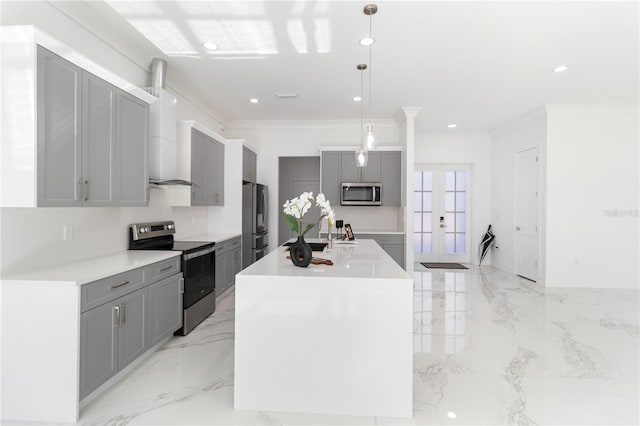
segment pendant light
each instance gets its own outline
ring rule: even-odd
[[[368,115],[369,117],[366,129],[362,129],[366,132],[366,146],[368,150],[375,149],[377,146],[375,136],[373,132],[372,111],[371,104],[372,106],[372,48],[374,40],[372,36],[372,16],[377,12],[378,8],[376,4],[368,4],[364,7],[363,11],[365,15],[369,16],[370,25],[369,32],[369,40],[371,40],[371,44],[369,44],[369,102]]]
[[[368,152],[366,144],[362,132],[360,132],[360,145],[359,149],[355,151],[355,159],[357,167],[366,167],[368,160]],[[359,64],[356,68],[360,71],[361,77],[361,89],[360,94],[361,100],[363,95],[363,73],[367,66],[366,64]],[[363,102],[361,102],[361,118],[360,127],[362,130],[364,121],[363,118]]]

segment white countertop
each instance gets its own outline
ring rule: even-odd
[[[355,230],[354,233],[357,239],[358,234],[371,234],[390,235],[403,235],[406,233],[403,231],[390,231],[370,230],[363,230],[357,229],[357,233]]]
[[[181,251],[166,251],[129,250],[63,264],[55,266],[2,277],[2,281],[8,283],[15,281],[26,281],[46,283],[61,283],[77,285],[82,285],[94,281],[181,255]]]
[[[225,241],[236,237],[240,237],[242,235],[239,233],[209,233],[207,234],[201,234],[184,238],[176,238],[176,240],[181,241],[206,241],[215,243]]]
[[[338,244],[334,242],[333,249],[329,252],[313,252],[314,257],[319,257],[332,260],[334,265],[310,265],[305,268],[296,266],[286,257],[289,253],[287,247],[278,247],[263,258],[241,271],[238,275],[253,276],[315,277],[382,278],[386,279],[411,278],[374,240],[364,239],[357,239],[354,244]],[[323,240],[315,239],[308,239],[308,242],[317,242]]]

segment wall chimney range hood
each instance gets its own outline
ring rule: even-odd
[[[149,146],[149,183],[156,185],[181,185],[192,186],[191,182],[177,178],[177,139],[176,108],[177,100],[175,96],[165,90],[166,64],[165,59],[155,58],[151,62],[150,83],[151,87],[144,88],[144,90],[158,99],[158,100],[150,105]]]

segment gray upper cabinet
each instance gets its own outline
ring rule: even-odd
[[[242,170],[243,181],[251,182],[256,184],[257,176],[257,154],[245,146],[243,146],[243,172]]]
[[[401,173],[401,152],[397,151],[387,151],[382,153],[382,162],[381,171],[382,175],[381,179],[382,185],[382,206],[401,206],[401,190],[402,186]]]
[[[368,156],[368,162],[366,167],[361,168],[356,166],[355,155],[353,151],[323,151],[321,166],[321,190],[329,200],[340,200],[341,183],[361,182],[382,183],[382,206],[401,206],[401,151],[369,151]]]
[[[386,152],[374,151],[368,151],[368,157],[367,166],[360,168],[361,178],[361,182],[382,182],[382,169],[381,171],[382,159],[381,161],[383,155],[387,154]]]
[[[381,182],[381,152],[376,152],[370,151],[368,154],[368,161],[366,167],[358,167],[356,164],[354,152],[341,152],[341,182],[346,182],[350,183],[357,182]]]
[[[191,205],[196,206],[220,206],[224,205],[224,144],[197,130],[192,127],[191,146],[191,180],[193,184],[191,194]]]
[[[82,201],[81,150],[81,109],[82,69],[49,51],[39,46],[37,53],[38,57],[37,78],[37,158],[38,164],[37,183],[37,192],[38,206],[80,206]]]
[[[192,129],[191,152],[191,181],[193,185],[191,189],[191,205],[196,206],[207,206],[207,195],[206,191],[207,177],[206,168],[207,170],[207,143],[206,136],[195,129]]]
[[[208,194],[211,205],[218,206],[224,206],[224,169],[225,145],[215,140],[212,141],[212,146],[209,150],[208,157],[208,181],[210,184]]]
[[[116,144],[117,164],[117,189],[118,197],[116,205],[123,206],[146,206],[148,202],[148,179],[147,156],[149,132],[149,105],[126,92],[118,89],[117,94]]]
[[[341,163],[341,152],[323,151],[321,158],[321,190],[324,194],[326,199],[334,205],[340,205]]]
[[[147,159],[149,109],[148,104],[108,83],[42,47],[38,45],[37,72],[37,143],[38,149],[37,206],[144,206],[148,204],[147,191],[148,180]]]
[[[83,75],[82,106],[82,163],[83,197],[82,204],[86,206],[108,206],[113,205],[116,185],[115,132],[116,88],[103,80],[85,71]]]

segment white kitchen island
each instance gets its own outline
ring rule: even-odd
[[[311,265],[306,268],[295,267],[287,257],[288,252],[281,246],[236,276],[235,308],[235,373],[234,408],[239,409],[394,417],[412,417],[412,279],[374,240],[358,240],[356,245],[335,245],[330,253],[314,252],[314,256],[332,259],[335,265]]]

